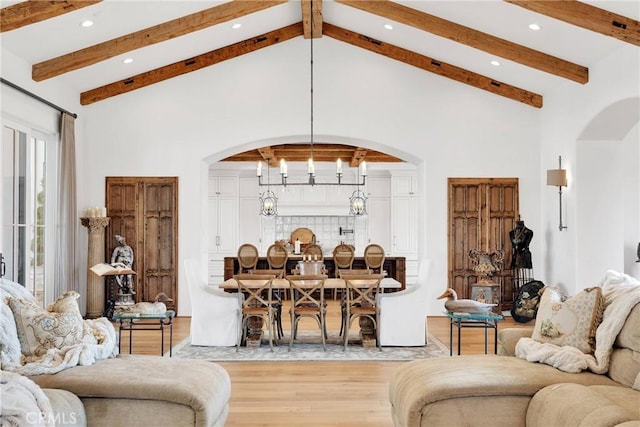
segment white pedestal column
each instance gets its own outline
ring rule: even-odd
[[[81,217],[81,224],[88,228],[88,244],[87,267],[87,318],[96,318],[101,316],[104,311],[105,295],[105,287],[104,278],[97,275],[90,270],[93,265],[105,262],[105,251],[104,230],[109,223],[110,217]]]

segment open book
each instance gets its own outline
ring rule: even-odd
[[[112,275],[116,275],[137,274],[133,270],[121,263],[107,264],[109,263],[100,263],[91,267],[90,270],[99,276]]]

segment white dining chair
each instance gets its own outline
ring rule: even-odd
[[[416,284],[398,292],[382,293],[377,296],[377,304],[380,312],[379,327],[380,346],[423,346],[428,343],[427,314],[427,298],[428,280],[430,268],[430,260],[424,259],[419,262],[418,276]]]
[[[201,264],[196,259],[185,259],[184,264],[188,284],[191,303],[191,344],[198,346],[233,346],[237,344],[239,325],[239,315],[241,308],[238,296],[234,293],[228,293],[207,284],[205,271],[201,268]]]

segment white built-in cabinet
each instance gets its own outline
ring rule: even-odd
[[[237,251],[239,211],[238,196],[238,184],[239,180],[237,176],[209,176],[209,183],[208,197],[209,233],[208,243],[209,263],[209,283],[219,283],[223,282],[224,271],[223,256],[233,256]]]
[[[239,177],[239,228],[238,241],[236,247],[245,243],[249,243],[255,246],[263,253],[261,249],[262,244],[261,231],[259,193],[257,179],[254,177]]]
[[[367,179],[367,214],[368,229],[367,244],[372,243],[378,244],[382,246],[387,254],[392,254],[391,235],[391,201],[390,180],[388,176],[380,177],[372,176]],[[360,248],[359,252],[365,248]]]
[[[410,258],[414,258],[417,254],[417,179],[415,174],[405,173],[401,174],[393,174],[391,178],[392,202],[391,222],[392,230],[392,251],[394,255],[403,256]]]

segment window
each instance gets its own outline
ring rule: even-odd
[[[52,264],[53,260],[54,241],[52,237],[54,220],[56,198],[56,170],[58,145],[53,136],[12,123],[3,122],[1,148],[0,175],[2,179],[0,186],[0,199],[2,203],[0,210],[0,248],[5,264],[4,273],[6,278],[22,284],[33,293],[42,305],[47,301],[48,291],[52,289],[54,269]]]

